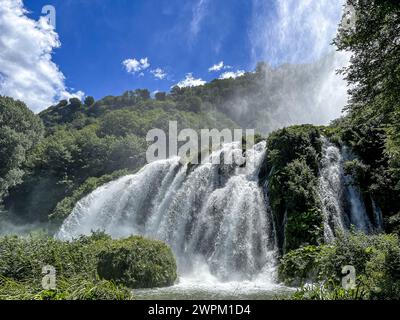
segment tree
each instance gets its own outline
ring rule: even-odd
[[[185,95],[181,97],[184,99],[179,99],[177,102],[177,108],[185,111],[189,111],[197,113],[201,111],[202,100],[199,97],[191,95]]]
[[[145,89],[137,89],[136,88],[135,93],[140,99],[145,100],[145,101],[150,99],[150,94],[149,90]]]
[[[82,104],[81,100],[77,98],[74,97],[74,98],[69,99],[69,107],[72,111],[76,111],[80,109]]]
[[[140,121],[140,117],[134,112],[126,110],[117,110],[107,114],[103,119],[100,125],[98,132],[99,136],[104,136],[111,135],[120,137],[125,136],[129,134],[142,134],[142,126]]]
[[[21,183],[25,172],[25,166],[27,162],[27,153],[42,139],[44,132],[43,122],[33,112],[29,110],[23,102],[7,97],[0,96],[0,203],[8,193],[9,189]]]
[[[95,99],[91,96],[87,96],[84,101],[84,104],[88,107],[92,106],[95,102]]]
[[[165,101],[166,99],[166,93],[164,92],[157,92],[155,95],[156,100],[161,101]]]
[[[369,119],[373,117],[379,118],[382,124],[387,124],[393,120],[394,113],[400,106],[400,28],[400,5],[397,1],[379,0],[362,1],[358,0],[348,0],[347,4],[355,9],[354,26],[350,28],[343,25],[339,28],[339,32],[334,42],[339,50],[351,52],[351,64],[342,70],[351,88],[349,91],[351,99],[348,109],[353,117],[365,116]]]
[[[347,6],[354,8],[353,13],[345,22],[351,20],[352,24],[343,23],[334,42],[339,50],[346,51],[351,54],[350,65],[342,70],[349,84],[350,101],[346,108],[349,114],[342,122],[343,130],[342,138],[352,145],[353,149],[368,167],[368,183],[358,182],[363,190],[370,193],[382,210],[384,216],[392,216],[400,212],[400,197],[399,193],[400,179],[400,46],[400,5],[399,1],[383,0],[347,0]]]

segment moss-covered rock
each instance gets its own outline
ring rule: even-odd
[[[268,152],[259,174],[260,181],[263,183],[268,180],[267,190],[277,229],[279,249],[284,253],[304,245],[317,245],[323,242],[322,213],[320,209],[320,201],[317,193],[319,166],[322,148],[322,143],[320,137],[320,128],[310,125],[294,126],[276,131],[268,137]]]
[[[145,239],[137,236],[121,240],[117,240],[112,243],[99,254],[99,259],[97,269],[99,276],[108,280],[112,279],[129,287],[136,288],[140,288],[159,287],[172,285],[176,279],[177,275],[177,269],[175,260],[171,250],[168,246],[159,241]]]

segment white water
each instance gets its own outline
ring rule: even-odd
[[[323,137],[323,145],[320,176],[319,181],[319,191],[324,217],[324,230],[325,240],[329,241],[333,240],[338,231],[348,230],[353,225],[358,230],[368,233],[379,230],[383,224],[379,210],[374,204],[375,218],[375,225],[379,226],[375,228],[373,223],[368,216],[360,190],[353,184],[352,177],[344,173],[344,163],[355,158],[346,146],[340,149]]]
[[[177,258],[179,272],[181,276],[180,285],[185,284],[193,287],[194,283],[202,286],[219,281],[229,287],[238,281],[250,281],[268,289],[275,280],[276,250],[275,237],[271,215],[262,189],[258,184],[258,171],[265,154],[266,142],[260,142],[243,157],[240,143],[227,144],[220,150],[212,154],[205,163],[190,169],[187,165],[181,165],[178,158],[169,159],[148,164],[136,174],[123,177],[99,188],[77,203],[72,213],[64,222],[56,237],[67,240],[83,235],[88,235],[93,230],[102,230],[116,238],[128,236],[134,234],[165,241],[171,246]],[[225,158],[232,155],[236,161],[232,164],[212,165],[214,157]],[[235,164],[246,163],[245,167]]]

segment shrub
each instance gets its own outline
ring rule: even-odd
[[[330,257],[334,248],[326,245],[322,245],[320,246],[308,246],[293,250],[286,254],[281,260],[278,271],[279,276],[287,285],[296,286],[302,285],[310,280],[317,281],[321,281],[326,274],[325,268],[328,258]]]
[[[279,278],[287,284],[297,285],[308,281],[318,283],[323,283],[322,287],[312,289],[321,292],[336,293],[340,296],[340,287],[342,276],[341,271],[343,266],[350,265],[355,267],[357,279],[357,288],[363,292],[362,298],[375,299],[400,299],[400,243],[397,235],[391,234],[374,235],[370,236],[360,233],[351,233],[346,235],[340,235],[331,246],[309,247],[301,248],[290,252],[283,257],[279,269]]]
[[[91,281],[87,279],[78,277],[72,278],[62,278],[57,280],[57,289],[53,290],[43,290],[40,286],[36,286],[28,281],[22,281],[18,282],[14,280],[2,277],[0,277],[0,300],[132,300],[134,297],[132,291],[125,287],[117,285],[113,281],[99,280],[95,280]]]
[[[131,297],[130,290],[126,287],[159,287],[173,284],[176,278],[176,266],[174,257],[169,247],[161,242],[137,237],[119,240],[114,240],[103,233],[94,233],[90,236],[83,236],[71,242],[64,242],[42,234],[31,235],[27,237],[8,236],[0,237],[0,299],[123,299]],[[52,265],[56,268],[57,289],[48,291],[41,289],[42,269],[44,265]],[[107,279],[100,280],[99,275]]]
[[[163,243],[158,241],[149,240],[139,237],[131,237],[129,238],[112,242],[109,247],[100,252],[97,270],[100,277],[108,280],[112,279],[117,282],[133,288],[138,288],[168,286],[173,284],[177,277],[176,268],[176,264],[171,249]]]

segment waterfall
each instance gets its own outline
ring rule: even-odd
[[[358,230],[368,233],[374,231],[373,225],[368,216],[362,196],[358,187],[354,185],[352,177],[344,173],[344,163],[355,158],[347,147],[339,148],[323,137],[321,142],[323,143],[320,175],[319,182],[319,193],[322,204],[322,209],[324,217],[324,235],[326,241],[332,241],[338,231],[348,230],[353,225]]]
[[[126,176],[100,187],[77,203],[69,217],[65,220],[56,237],[67,240],[83,235],[87,235],[96,230],[102,230],[114,237],[123,237],[135,234],[165,241],[171,246],[177,258],[179,272],[190,273],[201,264],[206,266],[212,275],[224,280],[233,280],[248,279],[267,270],[272,270],[275,263],[276,244],[272,219],[267,199],[258,183],[258,172],[266,151],[266,142],[259,143],[242,155],[241,143],[226,144],[219,150],[211,154],[205,162],[197,166],[181,165],[179,157],[151,163],[142,168],[137,174]],[[213,164],[216,157],[222,158],[233,156],[235,160],[233,164]]]

